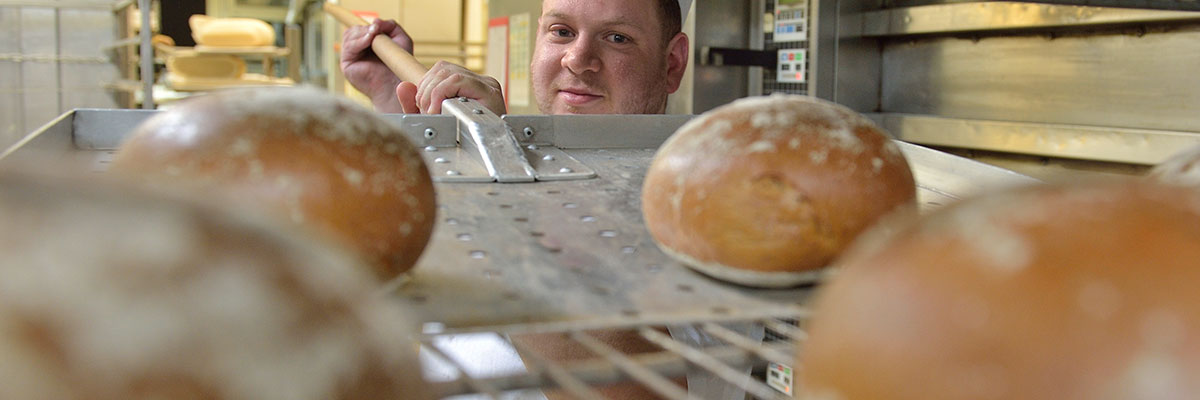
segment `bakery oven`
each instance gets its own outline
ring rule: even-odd
[[[697,4],[694,17],[701,28],[694,33],[696,77],[691,81],[696,113],[744,95],[779,93],[807,94],[834,101],[871,116],[900,139],[976,157],[1052,179],[1065,170],[1136,174],[1183,148],[1197,143],[1200,83],[1193,72],[1200,61],[1200,4],[1188,1],[993,1],[971,2],[924,0],[812,0],[808,2],[768,0],[752,2],[716,2]]]
[[[835,1],[817,3],[812,93],[871,114],[899,139],[918,144],[1036,156],[1022,159],[1083,169],[1137,173],[1138,166],[1153,165],[1200,140],[1200,80],[1194,72],[1200,61],[1200,3],[1184,1],[1147,1],[1143,2],[1070,0],[1025,2]]]

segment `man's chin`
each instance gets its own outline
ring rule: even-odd
[[[612,108],[602,104],[595,104],[584,106],[577,106],[559,103],[552,108],[554,114],[614,114],[615,112],[611,109]]]

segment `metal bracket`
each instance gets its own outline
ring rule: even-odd
[[[447,182],[489,182],[512,183],[563,180],[586,179],[596,177],[595,172],[569,155],[550,144],[533,142],[535,128],[528,126],[520,127],[520,132],[515,132],[513,127],[477,101],[465,98],[443,100],[443,114],[453,115],[458,121],[458,148],[449,151],[433,146],[425,148],[435,180]],[[466,159],[478,159],[482,164],[482,168]],[[523,146],[518,137],[524,138],[528,143]]]

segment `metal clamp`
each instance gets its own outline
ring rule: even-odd
[[[536,173],[526,158],[517,141],[507,125],[497,116],[476,100],[461,98],[443,100],[442,109],[444,114],[454,115],[459,120],[460,146],[478,156],[482,161],[487,172],[495,181],[503,183],[518,182],[535,182]]]
[[[552,130],[545,126],[534,129],[536,117],[517,118],[519,123],[497,116],[477,101],[464,98],[443,100],[443,114],[454,116],[458,124],[458,151],[445,151],[437,146],[426,147],[426,158],[432,158],[435,180],[459,182],[496,182],[505,183],[584,179],[594,178],[597,174],[593,170],[556,147],[548,138],[553,137]],[[427,132],[424,139],[428,142],[430,138]]]

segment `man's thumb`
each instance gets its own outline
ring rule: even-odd
[[[420,109],[417,105],[416,95],[418,87],[414,83],[406,81],[402,81],[396,88],[396,94],[404,113],[420,113]]]

